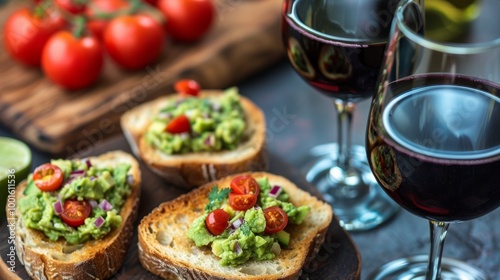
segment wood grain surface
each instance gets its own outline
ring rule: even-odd
[[[198,80],[204,88],[225,88],[233,85],[282,58],[284,53],[279,30],[281,0],[216,0],[216,13],[215,24],[208,34],[200,41],[192,44],[180,44],[167,39],[167,45],[160,59],[142,70],[132,72],[122,70],[109,59],[106,60],[104,72],[97,84],[89,89],[71,92],[63,90],[46,79],[40,69],[28,68],[13,61],[3,47],[3,35],[0,39],[0,107],[0,123],[12,130],[14,134],[41,150],[54,154],[65,156],[77,151],[84,150],[110,136],[117,134],[120,130],[118,123],[120,115],[127,110],[141,103],[172,92],[172,83],[181,78],[192,78]],[[9,14],[31,1],[14,0],[0,7],[0,27],[2,27]]]
[[[360,280],[361,262],[360,255],[349,234],[339,226],[338,220],[334,219],[329,227],[325,241],[316,257],[304,268],[300,279],[322,280],[326,279],[339,280]],[[142,183],[141,201],[139,211],[139,217],[136,223],[136,229],[141,219],[162,202],[171,200],[186,192],[186,190],[175,188],[168,185],[141,163]],[[0,279],[29,279],[29,277],[21,264],[17,261],[17,257],[13,257],[15,263],[9,263],[11,247],[8,243],[9,229],[4,222],[0,229],[0,252],[2,261],[0,261]],[[112,279],[159,279],[144,269],[139,262],[137,254],[137,229],[134,235],[131,247],[128,249],[126,259],[120,271]],[[318,196],[318,192],[309,184],[305,180],[302,175],[274,154],[270,153],[270,172],[284,176],[288,178],[300,187]],[[103,142],[90,151],[87,155],[97,155],[110,150],[120,149],[131,152],[123,136],[116,136]],[[11,268],[15,273],[11,272]]]

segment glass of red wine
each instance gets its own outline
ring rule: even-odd
[[[282,18],[282,36],[291,66],[306,82],[319,92],[331,98],[337,113],[337,143],[321,145],[313,148],[303,161],[306,178],[322,193],[325,200],[331,204],[341,224],[346,230],[359,231],[373,228],[390,218],[396,213],[399,207],[380,190],[367,162],[364,147],[351,145],[351,121],[357,102],[373,97],[394,11],[398,0],[285,0]]]
[[[462,261],[442,257],[444,242],[450,224],[478,218],[500,207],[500,35],[481,38],[473,33],[461,38],[459,42],[441,42],[426,38],[421,7],[412,0],[401,2],[396,11],[382,70],[375,95],[372,101],[367,130],[366,149],[371,169],[385,192],[404,209],[429,221],[431,237],[429,256],[414,256],[393,261],[374,272],[370,279],[488,279],[484,273]],[[500,21],[496,15],[494,27],[500,26]],[[498,12],[500,3],[496,3]]]

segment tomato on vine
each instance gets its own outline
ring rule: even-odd
[[[80,14],[84,12],[86,8],[88,0],[54,0],[54,2],[57,6],[66,11],[72,14]]]
[[[137,15],[129,15],[119,16],[115,18],[109,23],[104,32],[104,41],[107,51],[114,61],[124,68],[134,70],[143,68],[157,59],[161,54],[164,48],[165,34],[160,24],[154,19],[148,16],[139,14]]]
[[[103,38],[104,31],[110,20],[114,17],[116,12],[126,9],[130,7],[129,2],[125,0],[90,0],[84,15],[88,18],[87,26],[91,34],[102,40]]]
[[[52,36],[47,43],[42,55],[42,68],[47,77],[55,83],[67,89],[74,90],[81,89],[89,86],[96,82],[99,77],[103,67],[104,59],[104,49],[99,40],[94,37],[85,36],[81,37],[76,36],[69,32],[65,31],[60,31]]]
[[[10,15],[5,23],[3,32],[4,42],[6,49],[12,58],[28,66],[39,66],[41,63],[42,52],[45,45],[51,36],[58,31],[62,30],[66,24],[65,20],[61,17],[54,13],[35,13],[26,8],[21,8]]]
[[[167,34],[175,39],[180,41],[191,42],[199,39],[208,32],[214,21],[215,17],[215,6],[212,0],[159,0],[157,4],[158,9],[163,13],[167,20],[166,26]]]

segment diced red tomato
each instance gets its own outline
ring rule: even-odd
[[[51,163],[47,163],[40,166],[35,169],[32,177],[35,185],[42,191],[54,191],[59,189],[62,185],[64,177],[62,170],[58,166],[50,164]]]
[[[263,210],[265,218],[266,218],[266,224],[265,233],[272,234],[276,233],[284,229],[286,226],[288,222],[288,217],[285,211],[281,209],[281,208],[277,206],[272,206],[274,207],[270,207]]]
[[[211,212],[210,212],[206,219],[205,223],[207,228],[210,233],[214,235],[218,235],[222,234],[227,227],[229,222],[230,216],[228,213],[221,209],[217,209]]]
[[[189,119],[184,115],[179,115],[179,116],[170,121],[167,125],[166,130],[168,132],[174,134],[178,134],[183,133],[190,132],[191,128],[191,125]]]
[[[72,227],[77,227],[84,224],[85,220],[90,214],[91,210],[91,206],[89,202],[85,200],[80,201],[75,199],[65,200],[63,207],[63,211],[60,215],[63,222]]]

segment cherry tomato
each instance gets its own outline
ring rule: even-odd
[[[89,202],[85,200],[80,201],[75,199],[65,200],[63,207],[63,211],[60,215],[63,222],[72,227],[77,227],[84,224],[85,220],[90,214],[91,210],[91,206]]]
[[[86,4],[85,1],[77,0],[55,0],[56,5],[72,14],[80,14],[84,12],[86,8]]]
[[[164,46],[165,36],[164,31],[158,22],[149,16],[141,15],[127,15],[125,16],[120,16],[114,19],[109,23],[104,32],[104,40],[106,48],[113,60],[126,69],[139,69],[143,68],[154,61],[160,56]]]
[[[215,235],[219,235],[224,232],[224,231],[228,226],[230,216],[228,213],[221,209],[217,209],[211,212],[210,212],[206,219],[205,223],[208,230],[211,234]]]
[[[272,206],[263,210],[265,218],[266,218],[266,224],[265,233],[272,234],[276,233],[284,229],[286,226],[288,222],[288,217],[285,211],[280,208],[281,207],[276,206]]]
[[[65,27],[66,23],[62,17],[53,13],[44,15],[41,17],[34,16],[32,12],[27,8],[23,8],[16,11],[10,15],[5,23],[3,33],[5,46],[9,54],[16,60],[28,66],[39,66],[41,62],[42,51],[46,43],[53,34]]]
[[[260,187],[256,181],[252,176],[248,175],[240,175],[233,178],[230,184],[231,190],[231,192],[240,195],[248,194],[252,194],[258,197],[260,191]]]
[[[246,210],[252,207],[256,204],[260,190],[259,186],[255,179],[249,175],[239,175],[232,179],[230,185],[231,189],[231,193],[229,195],[229,203],[234,209],[242,211]]]
[[[178,134],[183,133],[190,132],[191,129],[191,125],[189,119],[184,115],[179,115],[179,116],[175,118],[168,123],[166,127],[166,131],[172,134]]]
[[[74,90],[84,88],[91,85],[98,79],[103,67],[104,57],[104,50],[101,43],[94,37],[75,38],[71,33],[65,31],[61,31],[53,35],[47,43],[42,55],[42,68],[47,77],[55,83],[67,89]]]
[[[35,185],[42,191],[54,191],[59,189],[62,185],[64,177],[62,170],[57,166],[49,163],[45,163],[38,167],[34,170],[32,179],[33,179]]]
[[[93,0],[89,2],[89,3],[85,12],[86,17],[89,19],[87,26],[91,33],[102,41],[103,38],[104,31],[110,19],[99,19],[95,18],[97,13],[103,13],[108,14],[113,13],[126,8],[130,5],[126,0]]]
[[[174,84],[174,89],[178,92],[182,94],[194,96],[198,96],[201,88],[199,84],[194,80],[182,79],[184,80],[180,80]]]
[[[256,196],[252,194],[239,195],[241,194],[230,193],[229,196],[229,203],[232,208],[239,211],[244,211],[254,207],[257,201],[257,196]]]
[[[159,0],[157,6],[159,10],[163,13],[167,20],[166,26],[167,34],[176,40],[190,42],[198,40],[207,33],[214,21],[215,11],[215,6],[213,0]]]

